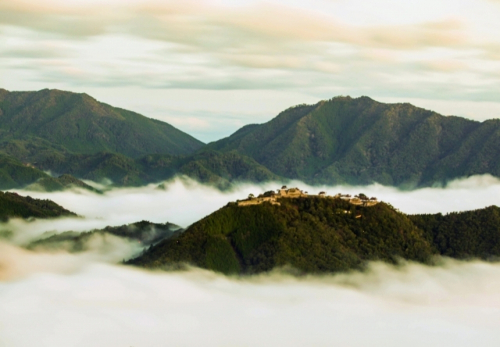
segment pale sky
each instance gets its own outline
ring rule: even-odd
[[[386,102],[407,102],[448,115],[457,115],[480,120],[500,117],[500,0],[423,0],[416,2],[393,0],[312,0],[307,1],[196,0],[168,1],[150,0],[0,0],[0,87],[10,90],[35,90],[53,88],[87,93],[101,101],[138,112],[146,116],[164,120],[206,142],[227,136],[245,124],[266,122],[291,105],[315,102],[338,95],[367,96]]]

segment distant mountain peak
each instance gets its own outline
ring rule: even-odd
[[[137,113],[102,103],[85,93],[76,93],[53,89],[44,89],[34,92],[2,92],[0,102],[0,112],[2,119],[0,126],[0,141],[17,141],[21,140],[31,142],[35,139],[49,143],[56,147],[63,148],[69,153],[84,154],[91,154],[101,152],[119,153],[132,157],[137,157],[153,153],[177,155],[193,153],[202,147],[203,143],[169,124],[161,121],[148,118]]]
[[[292,179],[297,179],[313,184],[366,184],[379,183],[404,187],[413,187],[445,182],[456,178],[488,173],[500,177],[500,167],[497,163],[500,156],[500,122],[490,121],[482,123],[458,117],[446,117],[435,112],[404,103],[389,104],[376,101],[366,96],[355,98],[348,96],[336,96],[329,100],[324,100],[314,105],[298,105],[281,112],[278,116],[263,124],[241,129],[228,137],[212,143],[208,147],[221,151],[234,151],[251,157],[277,175]]]

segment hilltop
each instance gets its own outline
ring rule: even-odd
[[[32,166],[23,163],[11,157],[0,154],[0,190],[4,190],[24,187],[41,179],[49,177],[46,173]]]
[[[231,203],[187,228],[185,232],[174,238],[158,243],[136,259],[133,259],[128,263],[149,268],[166,267],[179,263],[188,263],[201,267],[225,273],[257,273],[270,270],[276,267],[289,265],[301,271],[313,273],[343,271],[363,268],[366,262],[372,260],[381,260],[394,263],[400,258],[424,262],[429,260],[433,252],[431,243],[426,239],[423,231],[416,227],[408,217],[381,201],[369,207],[353,203],[348,199],[315,195],[293,197],[280,197],[275,200],[280,204],[274,204],[269,201],[243,206],[237,202]]]
[[[98,101],[86,94],[81,94],[64,91],[44,89],[32,92],[12,92],[0,90],[0,115],[2,119],[0,126],[1,149],[5,153],[24,161],[37,162],[52,157],[60,157],[67,153],[78,154],[93,154],[101,152],[119,153],[134,158],[155,153],[176,155],[193,153],[202,147],[203,143],[167,123],[145,117],[137,113],[108,105]]]
[[[64,216],[76,216],[76,214],[66,209],[50,200],[46,200],[34,199],[29,196],[24,197],[19,195],[16,193],[4,192],[0,192],[0,221],[6,221],[10,218],[50,218]]]
[[[500,208],[494,206],[479,210],[445,215],[405,215],[390,205],[360,193],[355,197],[339,194],[329,196],[323,192],[311,195],[295,188],[271,192],[230,203],[187,228],[185,232],[155,245],[136,258],[129,260],[129,264],[149,268],[174,268],[180,264],[188,264],[228,274],[252,274],[271,270],[276,267],[290,266],[304,273],[316,273],[346,271],[353,269],[363,269],[367,262],[378,260],[395,264],[402,259],[426,263],[432,262],[434,257],[439,255],[462,259],[479,258],[487,260],[500,258]]]
[[[251,158],[237,153],[220,152],[203,149],[203,143],[164,122],[148,118],[136,113],[99,102],[88,95],[56,90],[45,89],[37,92],[10,92],[0,88],[0,116],[2,120],[0,127],[0,189],[23,188],[31,184],[51,190],[67,188],[68,174],[80,179],[99,181],[109,179],[117,186],[137,186],[169,179],[179,174],[186,175],[201,182],[214,185],[222,189],[229,187],[235,180],[258,182],[280,178]],[[42,171],[51,171],[65,179],[52,178]],[[87,188],[82,184],[73,180],[73,184]]]
[[[209,144],[208,148],[224,152],[232,151],[250,157],[277,175],[291,179],[298,179],[311,184],[369,184],[376,182],[386,185],[408,187],[424,186],[457,178],[487,173],[500,177],[500,165],[497,159],[500,155],[500,120],[489,120],[482,123],[458,117],[445,116],[408,104],[387,104],[378,102],[366,97],[355,98],[345,97],[336,97],[313,105],[301,105],[287,109],[267,123],[245,126],[228,137]]]
[[[53,177],[29,164],[25,164],[11,157],[0,154],[0,190],[5,190],[17,188],[25,188],[29,190],[56,191],[73,187],[77,187],[100,193],[99,191],[88,185],[76,178],[68,174],[65,174],[58,177]]]

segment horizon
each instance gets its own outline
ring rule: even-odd
[[[380,102],[405,102],[446,115],[452,115],[480,121],[500,117],[500,103],[497,96],[500,92],[500,40],[496,34],[499,30],[500,2],[495,0],[427,1],[414,5],[393,0],[364,1],[317,0],[307,3],[272,0],[264,2],[251,0],[231,1],[211,0],[179,2],[173,1],[137,0],[125,3],[109,0],[104,2],[45,0],[35,2],[27,0],[1,0],[0,5],[0,78],[5,89],[25,91],[47,88],[84,92],[103,102],[167,122],[206,143],[229,135],[245,124],[265,122],[290,106],[304,103],[311,104],[335,95],[368,96]]]

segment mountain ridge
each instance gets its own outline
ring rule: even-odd
[[[202,142],[164,122],[143,116],[135,112],[111,106],[100,102],[85,93],[75,93],[52,89],[44,89],[36,92],[3,92],[0,96],[0,108],[3,120],[0,126],[0,134],[2,142],[34,138],[46,141],[55,147],[60,146],[70,153],[84,153],[88,154],[106,151],[119,153],[132,157],[139,157],[143,155],[155,153],[168,154],[190,154],[203,146]]]
[[[44,200],[31,198],[30,196],[22,196],[16,193],[6,192],[0,192],[0,221],[4,222],[11,218],[22,218],[26,219],[31,218],[52,218],[64,216],[71,217],[77,217],[77,215],[52,201],[47,199]]]
[[[239,130],[229,137],[210,143],[206,147],[221,151],[233,151],[249,156],[278,175],[291,179],[298,179],[310,184],[366,184],[377,183],[396,186],[422,186],[470,175],[489,173],[500,177],[500,167],[495,159],[500,155],[500,120],[495,119],[479,122],[453,116],[442,116],[435,112],[414,106],[408,103],[384,104],[367,97],[354,98],[346,97],[336,97],[313,105],[301,105],[287,109],[268,122]]]
[[[224,189],[239,181],[258,182],[273,180],[300,180],[311,185],[333,185],[340,184],[363,185],[375,183],[409,189],[442,184],[454,179],[483,174],[500,177],[500,120],[495,119],[479,122],[455,116],[446,116],[406,103],[387,104],[376,101],[366,96],[355,98],[339,96],[310,105],[302,104],[288,108],[266,123],[245,125],[229,136],[205,145],[181,132],[164,142],[166,134],[158,135],[158,123],[168,130],[174,128],[166,123],[145,117],[133,112],[101,103],[88,95],[46,89],[36,92],[9,92],[4,89],[0,93],[0,114],[4,122],[0,124],[0,154],[12,157],[27,167],[98,181],[109,179],[117,186],[134,186],[164,181],[178,175],[186,175],[196,180]],[[21,188],[36,181],[25,182],[25,177],[38,175],[18,172],[19,164],[11,160],[4,170],[5,184],[0,176],[0,186]],[[171,145],[180,136],[188,143],[180,151]],[[22,177],[14,177],[7,172],[19,173]],[[115,123],[126,122],[127,128]]]

